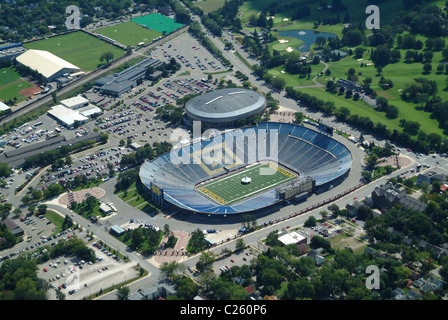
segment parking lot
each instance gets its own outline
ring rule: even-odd
[[[105,288],[132,278],[138,275],[138,271],[133,268],[136,264],[132,262],[126,263],[103,247],[96,242],[93,242],[87,245],[93,249],[97,260],[94,262],[89,262],[71,257],[61,257],[50,260],[39,266],[38,276],[43,279],[48,281],[54,290],[49,290],[49,299],[56,299],[56,290],[61,290],[66,296],[66,300],[79,300],[87,296],[97,293],[100,289]]]

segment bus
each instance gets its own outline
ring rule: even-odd
[[[33,125],[35,126],[39,126],[43,124],[43,122],[41,121],[37,122]]]

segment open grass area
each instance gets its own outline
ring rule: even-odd
[[[273,188],[296,178],[296,174],[280,166],[276,168],[267,164],[256,164],[235,173],[231,173],[225,176],[203,184],[197,187],[197,191],[207,197],[221,204],[231,204],[242,200]],[[242,179],[246,177],[250,178],[251,182],[246,184],[242,183]],[[260,170],[269,170],[269,174],[266,174]]]
[[[284,71],[284,68],[280,66],[280,67],[273,68],[268,71],[268,73],[276,77],[283,78],[286,82],[286,86],[294,87],[309,86],[316,84],[311,80],[317,75],[324,69],[324,64],[311,65],[311,72],[310,76],[302,76],[298,74],[290,74]]]
[[[410,121],[418,121],[421,125],[421,130],[428,134],[434,132],[443,136],[443,131],[438,126],[438,122],[430,117],[428,113],[416,109],[410,103],[400,107],[398,103],[392,103],[399,108],[399,116],[395,119],[388,119],[384,113],[376,111],[373,107],[371,107],[366,103],[362,101],[355,101],[352,99],[346,99],[344,95],[332,94],[326,92],[324,88],[301,88],[300,91],[320,98],[325,101],[333,101],[336,107],[345,107],[349,109],[351,114],[357,114],[360,116],[369,117],[374,124],[379,122],[384,124],[391,130],[397,129],[400,133],[402,129],[400,126],[399,119],[403,118]]]
[[[119,192],[116,195],[122,200],[133,207],[134,207],[147,213],[151,213],[155,212],[159,210],[155,205],[148,201],[149,197],[147,193],[143,189],[142,185],[137,186],[136,182],[132,183],[127,189]]]
[[[106,52],[112,52],[114,59],[117,59],[125,55],[125,51],[113,45],[81,31],[79,31],[46,39],[25,43],[23,46],[30,49],[46,50],[63,59],[77,66],[86,72],[95,70],[101,64],[100,59],[101,55]]]
[[[33,85],[26,81],[20,81],[4,87],[0,89],[0,100],[6,101],[10,100],[14,100],[14,98],[17,98],[17,103],[22,101],[26,99],[27,97],[20,94],[20,91],[27,88],[33,87]]]
[[[21,77],[19,73],[13,68],[15,67],[9,67],[7,68],[0,68],[0,88],[7,85],[19,80]]]
[[[51,210],[47,210],[46,214],[45,212],[45,217],[55,225],[55,230],[53,234],[56,234],[62,231],[62,225],[64,221],[64,217],[57,213]]]
[[[195,5],[200,8],[205,12],[203,13],[208,13],[216,10],[224,6],[225,0],[200,0],[196,2]]]
[[[126,22],[119,24],[99,29],[98,28],[95,32],[115,40],[118,42],[127,46],[135,46],[142,42],[145,44],[151,43],[155,39],[162,35],[162,33],[154,30],[142,27],[133,22]]]
[[[367,243],[365,243],[359,239],[355,237],[351,236],[344,232],[340,235],[331,238],[330,240],[331,246],[332,248],[341,250],[346,247],[351,248],[355,254],[358,254],[364,252],[365,248],[367,247]]]

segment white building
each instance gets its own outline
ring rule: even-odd
[[[73,110],[62,105],[57,105],[53,107],[47,113],[50,117],[54,118],[57,122],[63,125],[68,128],[75,128],[75,122],[76,120],[79,124],[83,124],[89,122],[89,118],[81,114],[77,111]]]
[[[16,58],[18,62],[38,72],[44,76],[48,81],[53,81],[58,78],[63,76],[65,74],[79,73],[81,69],[74,65],[47,51],[30,49]]]
[[[292,233],[288,233],[281,236],[279,236],[278,240],[284,245],[292,244],[296,244],[298,245],[302,243],[307,243],[307,238],[303,236],[296,232],[290,232]]]
[[[85,98],[80,95],[78,95],[78,96],[67,99],[60,102],[60,104],[66,107],[74,110],[85,107],[89,106],[89,100]]]

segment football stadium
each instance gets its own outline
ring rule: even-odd
[[[352,155],[347,147],[334,139],[328,134],[298,125],[283,123],[268,122],[256,124],[257,126],[231,130],[224,133],[207,139],[203,138],[188,144],[178,145],[171,151],[151,161],[146,161],[140,168],[140,178],[155,203],[162,206],[173,205],[188,212],[212,214],[235,214],[259,210],[283,201],[304,200],[318,189],[327,189],[348,176],[352,163]]]

